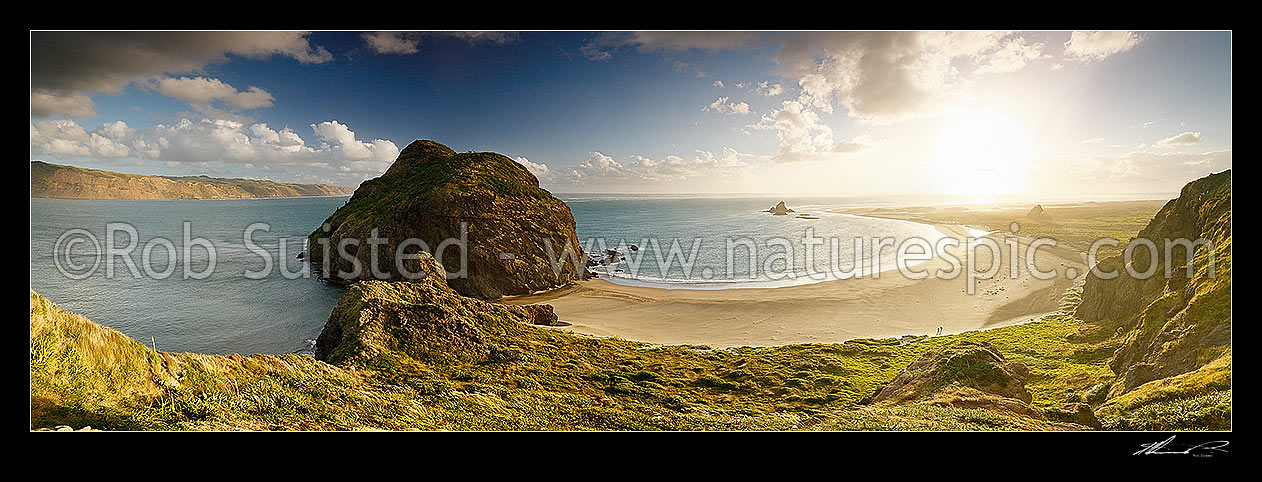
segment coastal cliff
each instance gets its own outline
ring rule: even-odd
[[[404,247],[406,255],[421,250],[433,253],[443,247],[440,261],[452,276],[447,283],[463,295],[489,300],[559,287],[582,278],[584,257],[576,235],[574,219],[567,205],[540,187],[537,178],[524,167],[503,155],[486,152],[458,153],[437,142],[418,139],[402,150],[394,164],[380,177],[363,182],[350,199],[309,236],[309,260],[323,279],[345,283],[374,278],[371,268],[371,250],[351,246],[346,252],[359,260],[360,272],[354,275],[354,262],[337,252],[343,240],[356,240],[362,248],[373,236],[386,240],[377,255],[379,269],[392,280],[405,280],[421,267],[409,259],[401,270],[395,260],[396,251],[408,238],[423,241],[424,247]],[[449,242],[463,240],[468,250],[462,253],[460,245]],[[321,247],[330,246],[327,255]]]
[[[206,176],[172,177],[127,174],[31,161],[31,197],[47,198],[110,200],[157,200],[288,197],[340,195],[350,194],[351,190],[345,187],[319,184],[304,184],[282,183],[264,180],[211,178]]]
[[[1167,203],[1137,237],[1151,240],[1158,250],[1155,257],[1145,248],[1135,248],[1131,271],[1141,274],[1153,269],[1150,277],[1137,277],[1128,272],[1121,255],[1106,258],[1097,264],[1100,272],[1117,272],[1117,278],[1104,279],[1093,273],[1087,278],[1076,314],[1081,319],[1120,330],[1125,336],[1109,365],[1120,378],[1119,391],[1128,392],[1149,382],[1194,371],[1229,353],[1231,343],[1231,175],[1229,170],[1191,182],[1183,188],[1179,197]],[[1193,257],[1184,247],[1175,246],[1166,254],[1166,240],[1190,240],[1207,239],[1213,244],[1197,246]],[[1192,265],[1190,276],[1186,267]]]

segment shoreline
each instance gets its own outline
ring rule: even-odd
[[[883,273],[899,269],[896,262],[887,263],[877,262],[882,267],[876,271],[865,269],[863,273],[845,277],[837,277],[831,273],[823,273],[824,279],[812,278],[810,274],[799,274],[779,280],[753,279],[742,281],[672,280],[649,279],[626,276],[616,276],[606,273],[596,273],[598,278],[620,286],[636,287],[669,290],[687,290],[710,291],[756,289],[773,289],[794,287],[869,277],[876,273]],[[825,214],[895,221],[919,225],[934,231],[939,235],[933,242],[949,237],[957,237],[962,234],[967,235],[976,230],[944,224],[934,224],[891,218],[881,218],[857,215],[842,212],[826,211]],[[906,262],[906,268],[912,268],[931,261],[932,259]],[[933,258],[938,257],[943,253],[936,251]]]
[[[945,279],[932,275],[920,280],[909,279],[896,270],[886,270],[864,276],[788,286],[698,290],[619,285],[604,278],[585,280],[551,292],[505,298],[505,304],[551,303],[560,320],[571,324],[557,329],[601,337],[615,337],[651,343],[707,345],[717,348],[819,343],[839,343],[858,338],[894,338],[906,335],[933,335],[941,326],[943,335],[1028,322],[1057,311],[1066,291],[1087,274],[1082,261],[1040,248],[1035,265],[1042,271],[1056,270],[1059,276],[1049,280],[1037,280],[1022,268],[1015,278],[1005,268],[993,278],[978,280],[975,295],[966,294],[966,278]],[[962,242],[960,246],[945,248],[965,267],[967,262],[963,240],[974,235],[974,228],[958,224],[898,219],[927,225]],[[934,273],[940,270],[950,272],[950,263],[938,252],[933,258],[916,264],[916,271]],[[975,266],[990,266],[990,252],[981,249]],[[1010,259],[1010,245],[1001,242],[1000,261]],[[1018,256],[1024,260],[1028,239],[1018,242]],[[1065,278],[1065,269],[1073,267],[1079,274],[1073,279]],[[840,214],[863,216],[841,210]]]

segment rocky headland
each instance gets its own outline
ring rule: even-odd
[[[560,287],[583,277],[585,257],[576,236],[574,219],[567,205],[540,187],[537,178],[524,167],[505,156],[488,152],[458,153],[435,141],[419,140],[407,146],[383,176],[363,182],[348,202],[310,235],[308,259],[324,279],[344,283],[377,278],[370,270],[370,250],[363,248],[374,235],[387,241],[378,252],[378,265],[386,280],[407,280],[422,267],[412,261],[406,261],[401,270],[396,262],[396,251],[407,239],[419,239],[425,247],[403,245],[405,255],[422,250],[438,252],[441,264],[453,275],[447,283],[462,295],[490,300]],[[348,249],[345,257],[336,248],[348,239],[357,240],[359,247]],[[358,259],[364,268],[355,275],[353,259]],[[463,248],[449,241],[464,242]],[[330,246],[327,257],[322,247]]]

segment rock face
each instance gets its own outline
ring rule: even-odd
[[[766,211],[771,213],[774,215],[786,215],[795,211],[786,207],[784,202],[782,201],[775,206]]]
[[[502,355],[492,343],[488,342],[483,330],[492,329],[505,323],[516,324],[558,325],[557,317],[550,305],[509,305],[482,301],[458,294],[443,281],[443,268],[429,254],[421,253],[418,261],[427,276],[413,282],[387,282],[368,280],[353,284],[331,314],[316,342],[315,358],[337,365],[385,368],[402,365],[460,362],[477,363]]]
[[[406,280],[421,267],[415,260],[405,260],[401,270],[395,254],[401,246],[406,256],[422,250],[439,254],[441,263],[452,276],[447,283],[461,294],[482,299],[492,299],[559,287],[581,278],[586,273],[572,215],[567,205],[540,187],[537,179],[525,167],[497,153],[457,153],[442,144],[420,139],[407,146],[383,176],[362,183],[350,200],[309,236],[308,258],[322,279],[346,283],[367,279]],[[377,249],[378,277],[372,272],[369,242],[376,229],[376,237],[385,241]],[[337,248],[345,240],[357,240],[359,246],[347,246],[344,253]],[[404,244],[407,239],[418,239],[424,246]],[[361,268],[356,274],[354,258]]]
[[[263,180],[211,178],[206,176],[186,177],[168,177],[127,174],[51,164],[40,161],[31,161],[31,197],[44,198],[122,200],[211,199],[317,196],[350,194],[351,190],[345,187],[316,184],[290,184]]]
[[[1159,256],[1152,258],[1145,247],[1136,248],[1131,265],[1134,271],[1142,275],[1155,262],[1157,270],[1148,278],[1133,276],[1125,270],[1121,255],[1098,261],[1097,266],[1101,272],[1117,271],[1118,277],[1111,279],[1099,278],[1094,272],[1088,275],[1076,316],[1084,320],[1123,330],[1127,336],[1109,364],[1121,380],[1123,391],[1129,391],[1147,382],[1193,371],[1229,351],[1231,341],[1231,175],[1230,170],[1194,181],[1183,188],[1179,197],[1167,203],[1137,236],[1153,241]],[[1165,255],[1165,239],[1181,239],[1192,241],[1203,238],[1213,242],[1213,271],[1209,269],[1210,249],[1206,246],[1196,247],[1193,274],[1189,276],[1185,269],[1189,259],[1185,247],[1174,246],[1168,259]],[[1170,278],[1164,272],[1171,267]]]

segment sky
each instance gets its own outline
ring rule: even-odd
[[[1023,31],[649,32],[351,32],[347,31],[91,32],[31,31],[30,159],[135,174],[237,177],[355,186],[384,172],[402,149],[416,139],[432,139],[459,151],[497,151],[526,166],[553,193],[795,193],[833,195],[944,194],[960,195],[1173,193],[1190,180],[1231,167],[1231,32]]]

